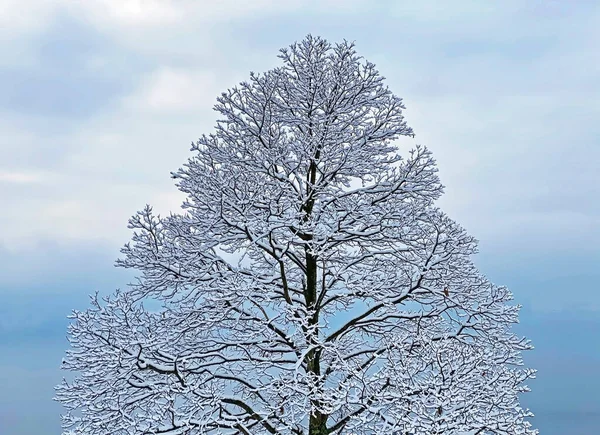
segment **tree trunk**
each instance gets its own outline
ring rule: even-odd
[[[306,295],[305,295],[307,307],[316,309],[315,305],[317,298],[317,279],[318,273],[317,258],[306,250],[306,274],[307,278],[306,285]],[[328,415],[317,411],[310,415],[309,424],[309,435],[328,435],[327,424]],[[307,355],[307,371],[318,378],[321,374],[320,363],[321,350],[311,350]],[[311,345],[315,343],[318,333],[318,329],[312,329],[309,333],[308,340]],[[313,327],[318,324],[319,317],[317,309],[309,321],[309,325]],[[311,402],[314,407],[321,408],[321,404],[318,399],[311,398]]]
[[[327,429],[326,420],[327,422],[327,416],[319,413],[316,415],[312,415],[310,419],[309,428],[309,435],[326,435],[329,433]]]

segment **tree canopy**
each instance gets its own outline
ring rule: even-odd
[[[524,383],[535,371],[523,367],[521,352],[532,346],[510,330],[518,320],[519,306],[511,305],[511,292],[492,283],[477,270],[470,257],[477,251],[477,241],[434,205],[443,191],[432,154],[424,145],[403,152],[394,140],[414,134],[403,118],[403,101],[389,90],[374,65],[357,55],[353,43],[331,44],[312,35],[280,52],[281,65],[221,94],[215,107],[220,117],[213,132],[192,144],[193,157],[173,175],[178,188],[188,196],[179,215],[156,216],[149,205],[130,218],[133,240],[123,248],[117,266],[138,270],[138,281],[102,300],[94,296],[90,309],[73,312],[69,333],[71,345],[62,368],[76,372],[76,378],[57,386],[57,398],[68,410],[62,422],[66,434],[489,434],[525,435],[537,433],[526,419],[532,413],[520,407],[518,394],[528,390]],[[145,309],[143,301],[160,300],[160,310]]]

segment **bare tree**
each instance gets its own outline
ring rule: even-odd
[[[443,191],[430,150],[420,145],[402,157],[393,140],[413,134],[402,116],[403,102],[389,91],[374,65],[357,56],[352,43],[333,44],[311,36],[279,53],[282,65],[221,94],[215,109],[221,117],[213,134],[202,136],[192,147],[195,155],[174,175],[179,189],[188,195],[182,213],[156,217],[148,205],[129,221],[134,234],[117,265],[139,271],[138,282],[102,301],[96,296],[87,312],[74,312],[69,332],[71,346],[62,368],[78,372],[78,377],[57,387],[57,399],[69,410],[62,423],[67,434],[507,434],[536,434],[527,419],[532,414],[519,406],[518,393],[529,390],[523,383],[535,373],[523,367],[521,352],[532,346],[511,332],[520,307],[506,304],[513,298],[506,288],[494,285],[478,272],[470,259],[477,242],[433,204]],[[161,310],[144,309],[143,300],[161,300]]]

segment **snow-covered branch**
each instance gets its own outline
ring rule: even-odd
[[[213,134],[203,136],[191,147],[194,154],[173,176],[179,189],[187,195],[182,213],[160,218],[147,206],[129,220],[134,234],[116,265],[137,270],[138,281],[101,302],[96,296],[87,312],[74,312],[69,332],[71,347],[62,367],[79,373],[75,379],[57,386],[57,398],[68,410],[63,425],[67,434],[375,434],[536,434],[526,419],[531,414],[519,406],[518,395],[535,372],[522,367],[521,352],[532,348],[528,341],[511,333],[520,308],[510,305],[511,293],[482,276],[471,261],[478,242],[434,205],[443,192],[431,151],[421,145],[408,152],[398,148],[395,139],[414,134],[404,121],[402,100],[390,92],[374,65],[360,58],[349,41],[335,45],[310,36],[280,53],[282,65],[222,93],[214,109],[221,115]],[[155,311],[144,307],[145,300],[163,305]]]

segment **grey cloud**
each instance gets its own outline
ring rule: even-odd
[[[598,294],[600,279],[600,271],[597,266],[600,262],[600,256],[596,250],[582,249],[577,253],[555,241],[556,246],[549,247],[544,245],[525,248],[517,241],[505,236],[506,242],[487,241],[481,242],[481,252],[474,257],[475,262],[492,282],[506,286],[514,293],[516,302],[538,313],[558,313],[562,311],[586,311],[592,315],[600,311],[600,298]],[[521,316],[526,318],[529,312]]]
[[[41,115],[45,118],[55,119],[68,118],[70,123],[88,118],[107,108],[120,96],[131,91],[133,79],[144,71],[145,64],[141,58],[121,47],[111,37],[100,33],[88,25],[66,14],[58,14],[50,26],[40,34],[30,36],[29,43],[33,63],[6,65],[0,73],[0,93],[4,94],[0,102],[0,109],[18,115],[35,117]],[[8,56],[18,55],[3,46],[2,53]],[[65,128],[70,125],[58,122]],[[41,124],[41,132],[45,133]],[[35,129],[35,124],[29,127]]]
[[[73,288],[79,288],[78,292],[85,295],[92,294],[97,290],[107,289],[112,292],[117,286],[124,286],[133,278],[130,271],[113,267],[115,259],[120,256],[119,247],[128,240],[123,240],[121,244],[104,243],[64,242],[60,243],[50,240],[38,240],[35,244],[14,249],[9,249],[0,245],[0,297],[9,298],[12,294],[12,303],[25,307],[29,303],[34,304],[38,298],[51,298],[66,292],[73,295]],[[8,309],[7,316],[16,308],[5,304],[3,309]]]
[[[2,86],[0,90],[4,95],[4,102],[2,109],[24,114],[31,114],[35,115],[44,114],[50,117],[69,117],[74,118],[87,117],[92,115],[102,108],[123,91],[121,82],[112,82],[101,77],[87,77],[75,72],[65,70],[53,73],[43,72],[19,71],[21,70],[9,71],[5,70],[0,75]]]

